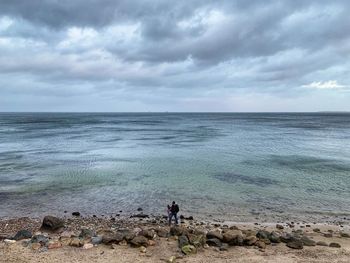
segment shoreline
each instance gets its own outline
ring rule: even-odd
[[[4,257],[0,259],[0,262],[36,262],[39,256],[44,261],[66,262],[72,259],[76,262],[110,262],[117,256],[121,258],[119,262],[176,262],[219,262],[228,262],[232,259],[240,257],[239,262],[260,262],[264,260],[271,262],[347,262],[350,257],[350,226],[314,222],[310,223],[302,222],[267,223],[263,222],[217,222],[213,220],[203,221],[189,218],[179,221],[179,225],[168,227],[166,219],[161,216],[152,216],[146,217],[141,212],[133,216],[107,217],[86,217],[69,215],[58,219],[62,221],[63,225],[59,230],[51,231],[41,229],[43,218],[30,218],[26,217],[7,219],[0,219],[0,252],[4,251]],[[125,239],[108,242],[102,241],[109,234],[114,235],[126,230],[136,236],[142,236],[145,243],[136,246],[131,239]],[[195,252],[184,253],[183,246],[179,244],[184,237],[190,237],[203,235],[206,241],[191,247],[195,247]],[[27,230],[34,236],[14,242],[9,240],[21,230]],[[92,245],[91,237],[82,237],[80,233],[92,231],[96,237],[101,237],[101,243]],[[48,238],[46,244],[38,247],[32,242],[35,235],[43,235]],[[242,243],[233,243],[225,237],[237,233],[242,236]],[[280,240],[275,243],[262,235],[272,235],[276,234]],[[335,244],[340,247],[330,247],[331,242]],[[300,243],[299,237],[306,239]],[[292,240],[283,240],[284,236]],[[72,244],[73,240],[79,243]]]

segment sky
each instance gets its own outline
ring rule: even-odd
[[[346,0],[263,0],[238,1],[180,0],[173,1],[163,0],[73,0],[0,0],[0,111],[89,112],[173,112],[247,112],[350,111],[350,1]]]

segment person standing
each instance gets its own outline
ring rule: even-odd
[[[177,213],[179,212],[179,208],[178,204],[176,204],[175,200],[174,202],[173,200],[172,205],[170,208],[169,223],[169,227],[171,224],[172,219],[174,216],[175,220],[175,223],[178,224],[178,222]]]

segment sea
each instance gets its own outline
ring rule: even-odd
[[[103,216],[129,215],[139,212],[156,215],[165,214],[166,206],[174,200],[180,205],[180,214],[202,219],[229,220],[238,222],[298,220],[313,221],[350,221],[350,113],[314,113],[0,113],[0,219],[23,216],[38,217],[49,214],[60,215],[77,211],[86,216],[96,215]]]

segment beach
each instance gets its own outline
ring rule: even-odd
[[[0,231],[1,235],[0,248],[1,255],[0,262],[233,262],[349,262],[350,254],[350,225],[338,225],[295,222],[275,223],[237,223],[201,221],[182,219],[179,226],[168,226],[166,219],[161,216],[155,217],[144,217],[139,214],[135,214],[131,217],[113,218],[70,216],[55,219],[62,220],[63,226],[56,230],[42,228],[43,219],[18,218],[0,221]],[[19,230],[27,229],[33,236],[14,241],[10,241]],[[241,235],[242,243],[238,240]],[[117,234],[124,233],[124,237]],[[41,238],[40,244],[36,241]],[[96,239],[101,236],[101,240]],[[200,237],[205,239],[196,239]]]

